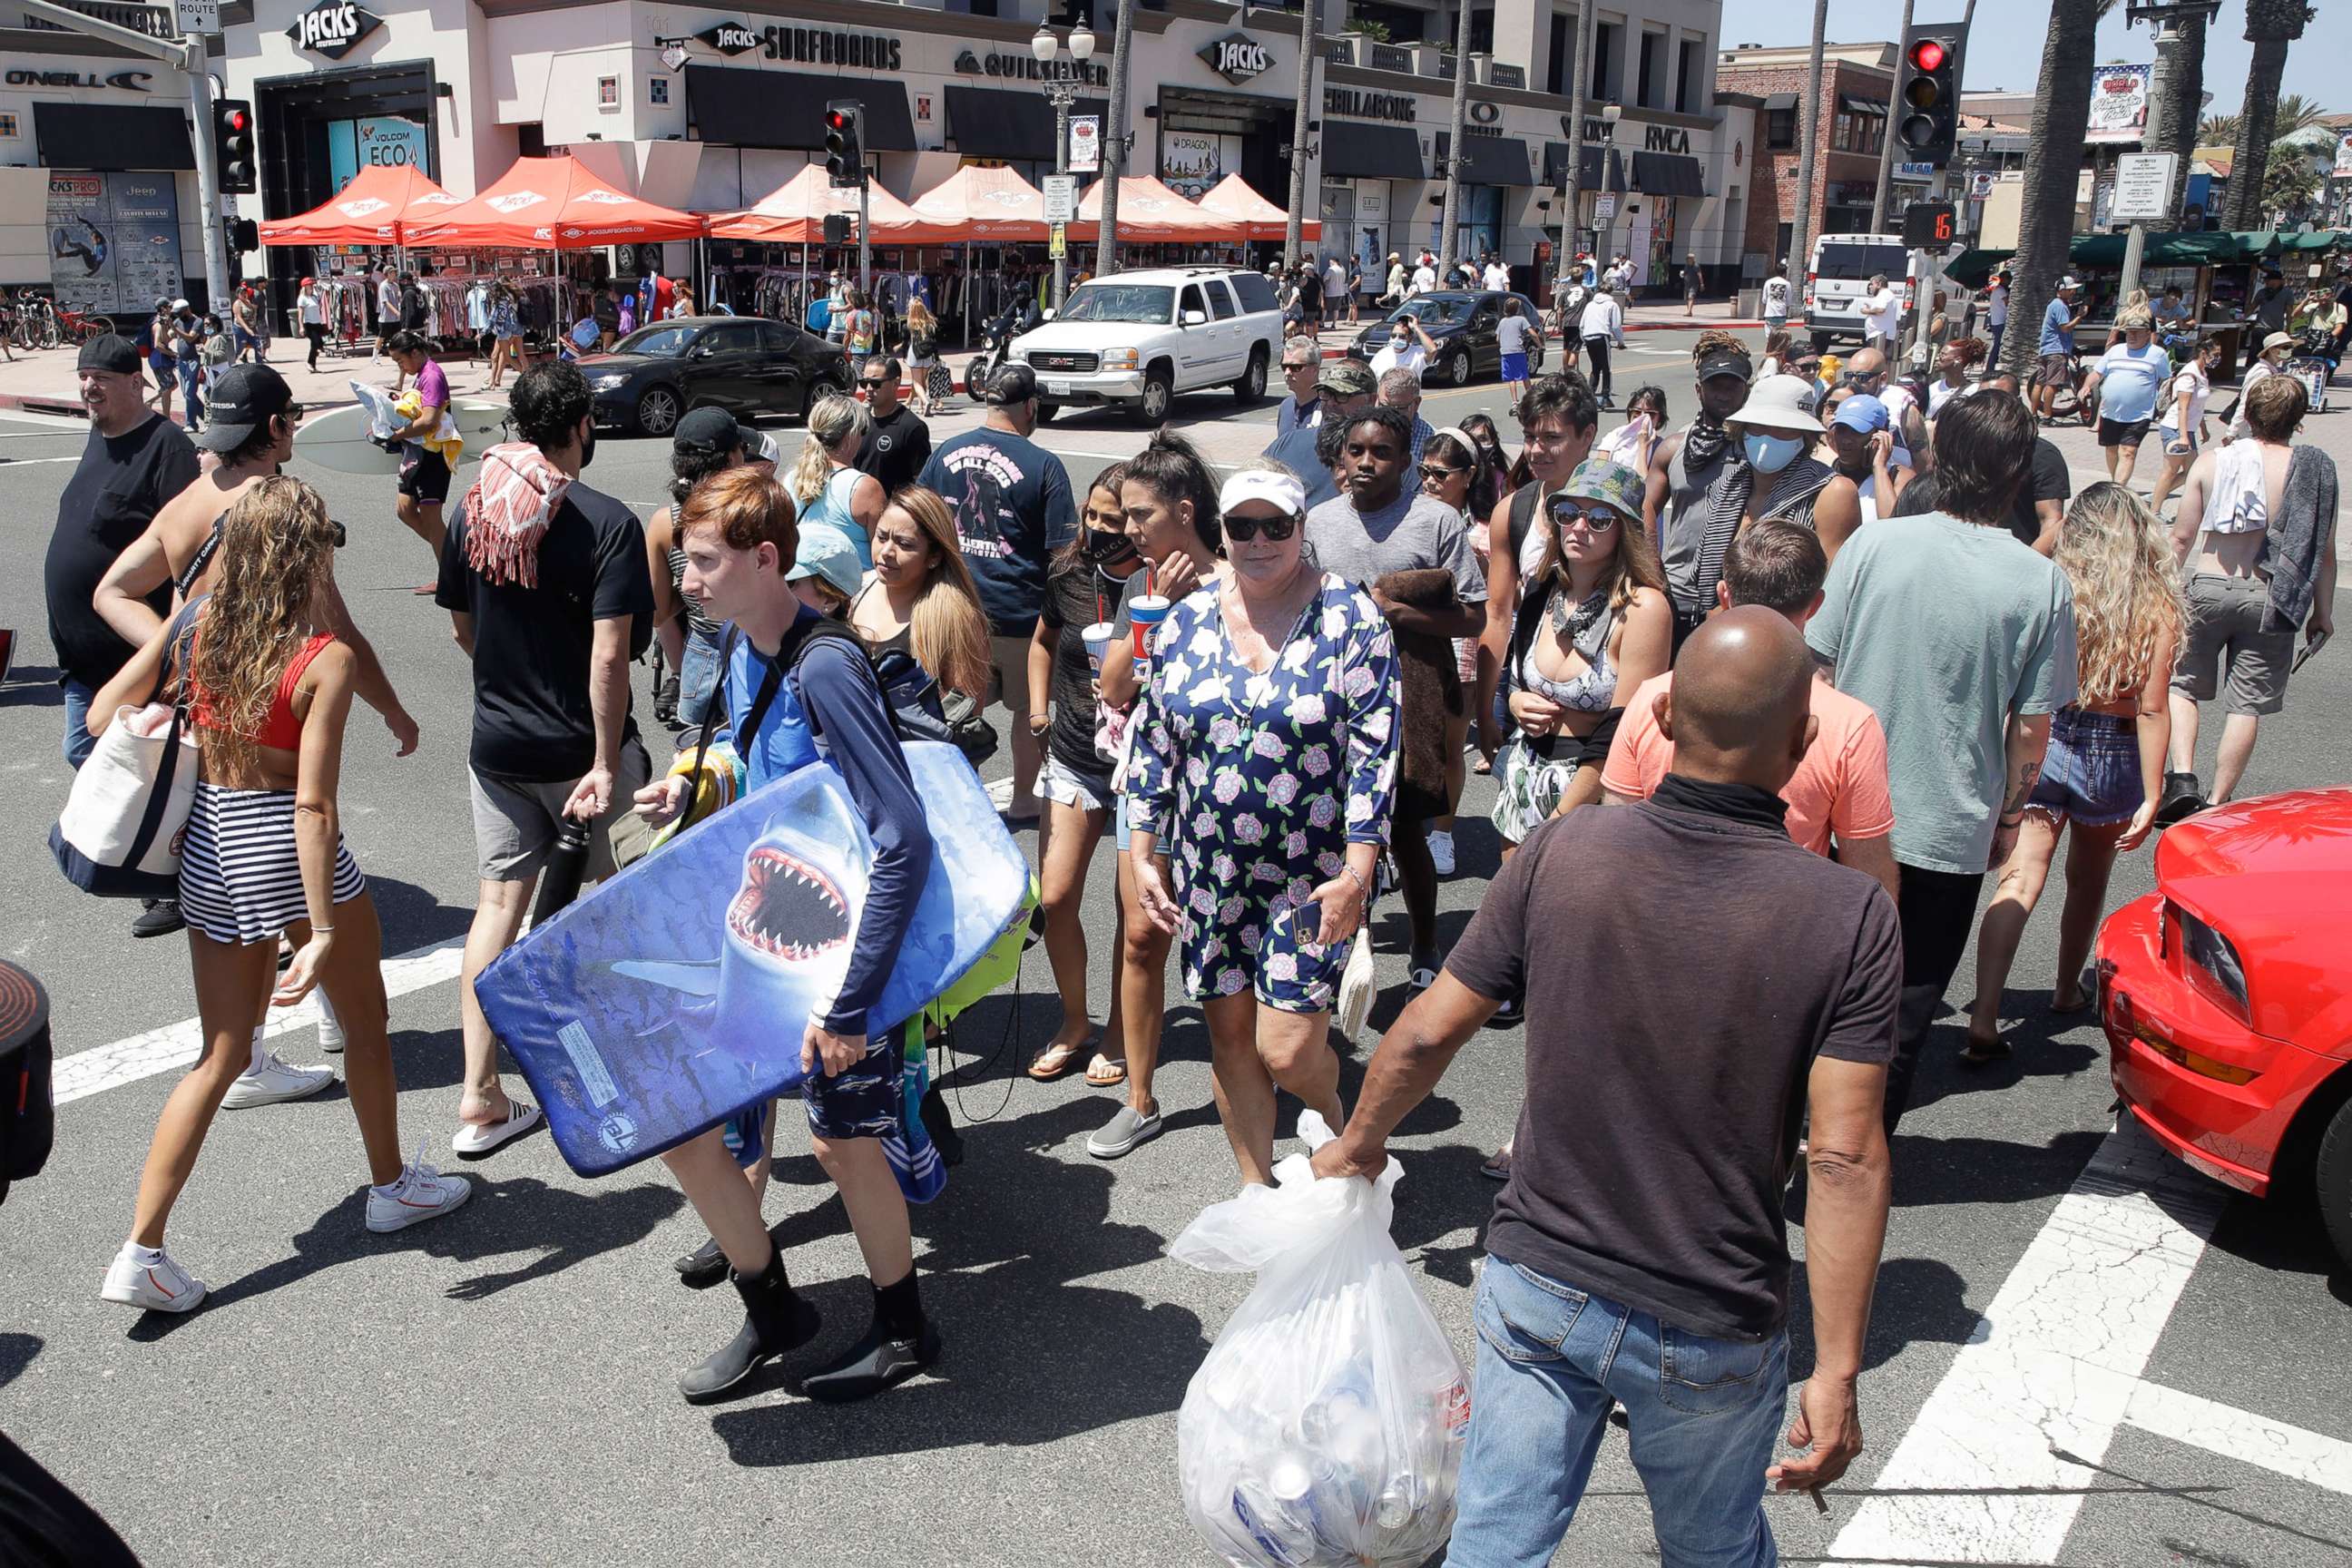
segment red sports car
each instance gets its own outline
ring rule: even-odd
[[[2156,849],[2157,892],[2126,904],[2105,921],[2097,944],[2098,1011],[2112,1047],[2112,1079],[2126,1111],[2175,1154],[2211,1176],[2257,1196],[2314,1194],[2336,1250],[2352,1263],[2352,787],[2271,795],[2201,812],[2166,830]]]

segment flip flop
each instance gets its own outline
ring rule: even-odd
[[[1052,1082],[1078,1070],[1079,1059],[1094,1042],[1096,1036],[1075,1045],[1051,1045],[1026,1068],[1027,1076],[1039,1082]]]
[[[1127,1068],[1124,1060],[1114,1061],[1097,1052],[1086,1069],[1085,1080],[1089,1086],[1102,1088],[1112,1087],[1124,1083],[1127,1079]]]
[[[2086,989],[2080,1001],[2071,1005],[2060,1005],[2053,994],[2050,1011],[2054,1015],[2063,1016],[2079,1015],[2092,1010],[2095,1005],[2095,997]]]
[[[1981,1068],[2009,1059],[2012,1054],[2012,1048],[2005,1039],[1998,1039],[1989,1045],[1984,1042],[1971,1040],[1958,1055],[1958,1062],[1966,1068]]]

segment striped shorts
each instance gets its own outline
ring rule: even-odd
[[[295,795],[292,790],[231,789],[198,781],[182,847],[179,899],[187,924],[217,942],[237,944],[276,940],[291,924],[308,918],[294,829]],[[331,898],[339,905],[365,891],[365,882],[351,853],[338,837]]]

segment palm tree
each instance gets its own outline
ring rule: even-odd
[[[2167,210],[2176,221],[2181,214],[2190,163],[2200,135],[2199,115],[2202,99],[2207,19],[2201,13],[2193,13],[2179,24],[2179,39],[2173,56],[2163,124],[2151,127],[2153,150],[2175,154],[2173,182]]]
[[[1897,138],[1894,130],[1903,121],[1902,105],[1893,105],[1883,137],[1874,200],[1871,233],[1886,232],[1886,215],[1890,192],[1891,172]],[[1913,24],[1915,0],[1904,0],[1901,31],[1898,35],[1898,48],[1907,41]],[[1900,81],[1902,66],[1898,61],[1896,80]]]
[[[2267,167],[2267,152],[2278,133],[2274,122],[2280,104],[2280,86],[2291,42],[2299,39],[2315,9],[2305,0],[2246,0],[2247,16],[2244,37],[2253,47],[2232,162],[2227,227],[2242,231],[2255,227],[2263,214],[2264,180],[2252,171]]]
[[[1803,279],[1811,265],[1813,179],[1820,125],[1822,71],[1828,0],[1815,0],[1811,42],[1810,68],[1805,89],[1798,176],[1796,209],[1789,266],[1793,278]]]
[[[2001,367],[2028,380],[2037,356],[2040,324],[2057,279],[2069,261],[2082,149],[2088,121],[2092,73],[2081,69],[2081,62],[2092,58],[2098,20],[2115,0],[2053,0],[2031,127],[2018,248],[2012,270],[2010,330],[2004,337]]]
[[[2327,111],[2323,105],[2294,93],[2279,96],[2273,119],[2272,140],[2278,141],[2317,123]],[[2240,131],[2242,116],[2234,114],[2208,116],[2197,125],[2198,144],[2208,146],[2234,146]]]

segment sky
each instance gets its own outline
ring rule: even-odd
[[[1965,66],[1964,90],[2032,90],[2038,79],[2049,11],[2048,0],[1978,0]],[[2281,90],[2298,93],[2331,110],[2352,110],[2352,86],[2339,86],[2326,79],[2352,49],[2352,0],[2319,0],[2316,16],[2290,51]],[[2241,105],[2252,46],[2244,40],[2245,0],[2225,0],[2220,15],[2209,26],[2204,76],[2208,114],[2234,114]],[[1738,0],[1725,8],[1723,44],[1800,45],[1810,41],[1813,0]],[[1832,43],[1892,39],[1900,26],[1900,0],[1829,0],[1827,37]],[[2099,27],[2094,60],[2153,61],[2154,52],[2148,26],[2127,27],[2120,4]],[[1915,25],[1958,20],[1966,9],[1966,0],[1915,0]]]

